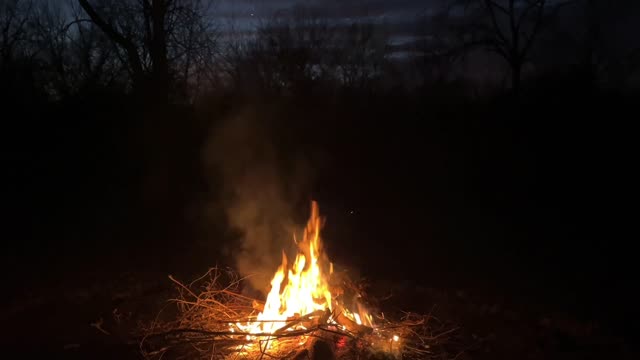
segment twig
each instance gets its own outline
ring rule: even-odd
[[[198,298],[198,296],[194,293],[187,287],[174,278],[172,275],[168,275],[168,278],[172,281],[191,294],[194,298]]]
[[[100,317],[96,322],[90,323],[90,326],[95,328],[106,335],[111,335],[109,332],[102,328],[104,321],[102,317]]]

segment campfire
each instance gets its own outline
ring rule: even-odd
[[[291,262],[283,252],[282,262],[271,281],[271,287],[264,302],[247,297],[240,292],[242,281],[232,270],[210,269],[204,276],[186,285],[170,276],[179,291],[179,296],[171,301],[178,305],[178,312],[175,320],[165,322],[157,321],[143,328],[142,351],[146,358],[241,358],[262,359],[266,357],[283,359],[358,358],[386,357],[391,358],[416,358],[443,357],[435,350],[443,344],[453,329],[446,329],[432,317],[406,313],[397,321],[388,320],[383,313],[370,310],[364,300],[364,295],[342,274],[335,274],[333,265],[324,251],[320,235],[323,224],[317,203],[312,202],[310,217],[300,240],[294,238],[298,252]]]

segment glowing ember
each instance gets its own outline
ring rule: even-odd
[[[246,323],[235,324],[241,331],[256,334],[272,334],[285,326],[286,322],[318,312],[333,311],[333,315],[337,309],[346,317],[358,325],[363,325],[363,320],[366,320],[364,325],[371,326],[372,317],[360,305],[357,312],[350,311],[337,302],[335,295],[331,293],[329,285],[330,279],[333,272],[333,266],[323,252],[320,234],[322,223],[316,201],[312,202],[311,214],[304,232],[302,241],[298,243],[298,252],[294,261],[289,268],[286,255],[283,253],[282,263],[276,272],[271,282],[271,289],[267,297],[263,310],[257,317],[257,321]],[[305,329],[303,320],[297,324],[286,328],[287,331]],[[326,320],[328,324],[335,324],[334,315]]]

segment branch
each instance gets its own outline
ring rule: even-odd
[[[491,44],[488,44],[489,48],[489,51],[495,52],[506,60],[509,61],[510,57],[508,53],[501,47],[497,44],[493,43],[489,43]]]
[[[30,18],[28,15],[24,15],[17,25],[13,34],[9,34],[9,31],[13,22],[14,17],[17,16],[17,11],[22,11],[18,7],[18,3],[16,3],[15,7],[11,13],[11,15],[7,21],[6,27],[3,30],[3,35],[5,44],[2,44],[10,49],[20,40],[20,36],[25,32],[25,25]],[[29,1],[28,7],[22,10],[25,14],[31,14],[33,3]],[[9,35],[12,37],[9,40]]]
[[[78,0],[80,5],[95,24],[114,42],[123,48],[127,54],[127,55],[134,77],[142,75],[143,69],[141,61],[135,45],[128,39],[122,35],[110,24],[105,21],[95,10],[87,0]]]
[[[143,336],[147,337],[161,337],[169,335],[188,333],[205,335],[214,337],[221,336],[235,336],[240,337],[250,335],[248,336],[257,337],[282,338],[301,336],[309,334],[321,328],[317,326],[309,329],[296,330],[283,332],[278,334],[268,333],[255,333],[245,332],[223,331],[209,331],[200,329],[188,328],[179,328],[157,333],[152,333]]]
[[[77,19],[65,25],[61,30],[61,32],[67,32],[71,26],[84,22],[93,22],[93,20],[89,19]]]
[[[487,6],[490,6],[495,8],[499,10],[505,14],[505,15],[509,15],[509,10],[508,10],[503,6],[494,1],[490,0],[486,0]]]
[[[495,32],[499,39],[503,41],[504,43],[508,43],[507,39],[502,32],[498,23],[497,20],[494,9],[493,4],[495,4],[493,1],[489,0],[485,0],[485,3],[491,19],[494,29]]]
[[[538,13],[537,12],[535,23],[530,36],[523,34],[525,38],[525,44],[521,51],[515,49],[517,53],[519,60],[523,59],[527,54],[532,46],[535,39],[539,32],[541,25],[543,21],[544,11],[546,0],[540,0],[539,4]]]
[[[543,5],[540,0],[536,0],[532,1],[527,1],[528,5],[524,9],[520,15],[517,21],[517,31],[519,32],[520,29],[529,12],[534,8],[537,6]]]
[[[508,13],[511,32],[511,38],[513,46],[516,50],[517,52],[519,38],[518,35],[518,29],[515,18],[516,15],[515,12],[514,4],[515,0],[509,0],[509,13]]]

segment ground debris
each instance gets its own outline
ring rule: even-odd
[[[195,281],[188,284],[183,283],[170,276],[179,294],[169,302],[178,307],[175,319],[168,321],[155,320],[142,326],[137,334],[141,340],[140,348],[145,358],[150,359],[192,358],[223,359],[247,358],[260,360],[265,358],[294,359],[443,359],[458,357],[462,351],[460,346],[453,340],[458,328],[440,322],[435,316],[406,313],[397,320],[385,318],[383,314],[375,317],[375,326],[371,327],[357,324],[342,314],[339,309],[319,311],[290,318],[279,324],[277,329],[271,333],[247,332],[243,324],[256,321],[256,315],[262,307],[261,302],[241,294],[240,287],[242,279],[230,270],[213,268]]]

